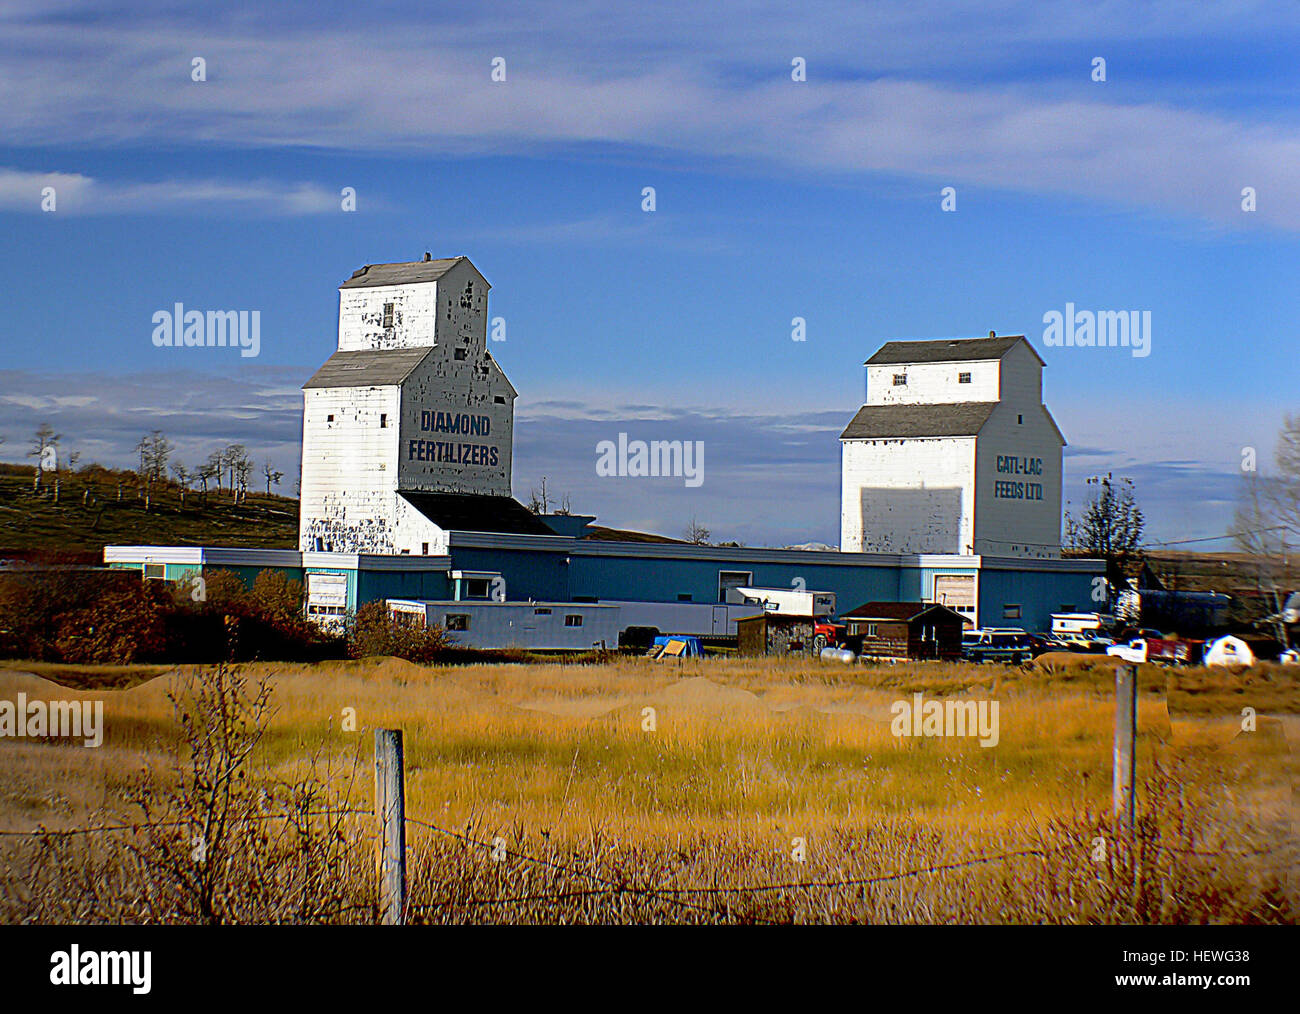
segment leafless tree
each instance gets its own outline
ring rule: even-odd
[[[33,448],[27,455],[37,459],[34,476],[33,492],[39,491],[41,484],[43,472],[50,466],[57,469],[57,445],[61,437],[47,422],[40,425],[34,435]]]
[[[209,456],[202,469],[204,480],[204,489],[205,495],[207,489],[206,480],[211,479],[215,481],[219,493],[222,488],[222,482],[225,465],[225,451],[214,451]]]
[[[1233,537],[1238,548],[1250,557],[1258,591],[1274,617],[1280,616],[1288,588],[1284,587],[1288,580],[1291,554],[1300,542],[1300,416],[1285,418],[1274,455],[1274,474],[1267,475],[1255,470],[1244,471],[1234,516]],[[1274,631],[1278,641],[1287,642],[1286,629],[1279,618],[1274,623]]]
[[[190,485],[195,480],[195,473],[181,462],[176,462],[172,467],[172,471],[176,478],[179,489],[180,505],[183,510],[186,496]]]
[[[540,483],[540,488],[534,488],[531,492],[528,509],[535,514],[549,514],[549,496],[547,486],[548,481],[547,477],[543,476]]]
[[[206,504],[208,488],[208,483],[215,478],[219,480],[219,473],[210,460],[196,467],[193,478],[201,483],[203,500]]]
[[[694,545],[708,545],[711,537],[711,531],[706,527],[700,524],[696,518],[693,516],[686,529],[686,538],[688,542]]]
[[[263,474],[266,480],[266,490],[268,497],[271,493],[271,488],[272,484],[279,485],[284,475],[283,471],[275,470],[269,458],[263,465]]]
[[[167,463],[175,447],[160,430],[155,430],[142,438],[134,448],[139,458],[138,472],[146,510],[150,508],[153,483],[165,481],[167,470]]]

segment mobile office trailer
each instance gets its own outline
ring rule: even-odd
[[[443,627],[458,646],[487,650],[513,648],[544,651],[584,651],[602,647],[616,648],[620,629],[618,605],[559,602],[438,601],[389,599],[386,604],[397,622],[408,622],[427,627]]]
[[[727,590],[728,603],[759,605],[767,612],[791,616],[830,617],[836,614],[836,597],[833,592],[804,590],[788,588],[735,587]]]
[[[653,628],[663,633],[721,638],[737,636],[737,620],[765,612],[762,604],[627,601],[623,600],[604,600],[603,604],[619,607],[618,627],[621,633],[631,627]]]

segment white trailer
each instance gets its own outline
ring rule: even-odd
[[[1114,628],[1117,619],[1114,615],[1094,612],[1092,613],[1073,613],[1051,614],[1051,630],[1053,634],[1097,634]]]
[[[586,650],[602,642],[611,649],[619,644],[619,635],[630,627],[654,628],[661,634],[678,634],[708,637],[737,637],[737,620],[765,612],[761,604],[658,602],[613,600],[599,603],[554,602],[417,600],[388,599],[387,606],[392,614],[423,626],[438,626],[447,630],[459,645],[482,649],[510,647],[541,650]]]
[[[836,598],[834,592],[822,591],[813,591],[791,588],[734,587],[727,590],[728,603],[760,605],[764,611],[799,616],[826,617],[834,616],[836,611]]]
[[[388,599],[386,604],[395,618],[410,617],[411,622],[444,628],[458,646],[487,650],[516,648],[533,650],[582,651],[604,647],[612,649],[617,647],[620,629],[618,605],[563,602],[438,601]]]
[[[654,628],[663,634],[679,634],[710,637],[737,637],[737,620],[762,613],[764,609],[761,604],[626,601],[622,600],[611,600],[607,603],[620,608],[618,624],[621,632],[633,626]]]

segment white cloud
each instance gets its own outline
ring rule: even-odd
[[[733,9],[611,14],[594,10],[563,44],[544,16],[556,14],[548,5],[514,5],[514,12],[542,11],[535,39],[516,18],[481,14],[482,22],[357,24],[200,29],[100,21],[77,30],[18,19],[8,27],[0,55],[10,72],[0,79],[0,129],[12,145],[151,144],[325,147],[356,152],[515,153],[595,144],[620,146],[673,159],[721,159],[774,171],[899,173],[947,183],[1079,197],[1242,226],[1257,222],[1300,229],[1300,203],[1286,196],[1299,190],[1300,128],[1293,122],[1254,122],[1248,112],[1195,108],[1136,89],[1063,87],[1064,67],[1047,81],[988,76],[1007,67],[1006,56],[1049,39],[1112,39],[1122,23],[1122,40],[1186,38],[1189,26],[1254,39],[1275,24],[1265,8],[1249,5],[1228,13],[1183,12],[1181,5],[1155,4],[1138,15],[1107,6],[1085,18],[1065,5],[1009,3],[945,14],[931,7],[836,5],[821,13],[814,33],[786,14],[735,24]],[[192,183],[119,193],[120,201],[276,202],[285,196],[246,185]],[[789,81],[789,52],[812,44],[823,62],[804,85]],[[1255,186],[1260,208],[1252,217],[1239,210],[1240,190]],[[996,58],[981,45],[996,41],[1003,59],[988,65],[980,85],[968,70]],[[490,59],[502,53],[508,60],[507,82],[490,81]],[[296,197],[309,211],[336,197],[308,189]],[[208,81],[190,81],[190,57],[207,59]],[[831,75],[834,62],[871,78]],[[1200,87],[1188,67],[1188,91]],[[1086,82],[1084,60],[1075,76]]]
[[[199,208],[277,215],[299,215],[340,211],[340,195],[311,183],[285,184],[266,180],[244,181],[208,179],[147,182],[102,181],[79,173],[26,171],[0,167],[0,210],[41,213],[46,187],[54,189],[55,213],[86,214],[156,213]]]

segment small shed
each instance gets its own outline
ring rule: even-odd
[[[757,615],[737,619],[738,643],[738,654],[752,656],[800,654],[809,650],[814,636],[814,622],[813,617],[764,612]]]
[[[957,612],[944,605],[918,602],[868,602],[840,616],[850,637],[861,638],[860,656],[904,660],[955,660],[961,657],[964,618]]]

